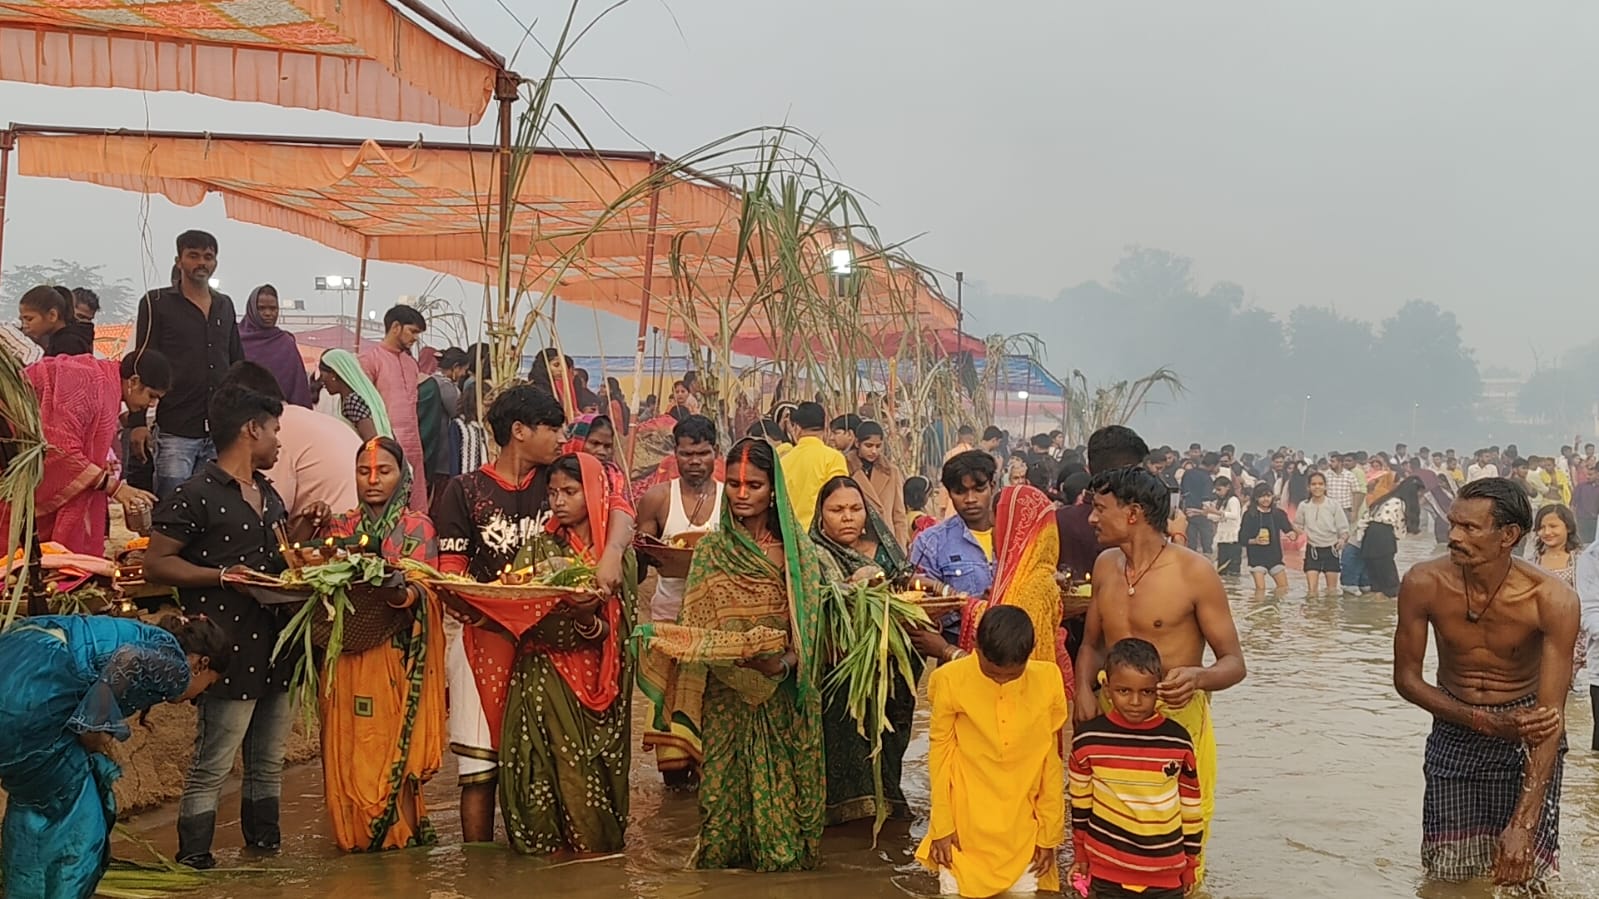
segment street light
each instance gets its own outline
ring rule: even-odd
[[[853,263],[853,255],[850,249],[843,247],[830,250],[830,261],[832,272],[836,275],[846,276],[852,273]]]
[[[837,247],[828,251],[828,262],[832,277],[835,299],[841,300],[849,293],[850,279],[853,269],[853,253],[848,247]]]
[[[208,280],[208,286],[213,290],[219,289],[221,283],[218,278],[213,277]]]
[[[1413,443],[1416,440],[1417,426],[1417,421],[1420,403],[1413,403],[1411,421],[1410,438]]]
[[[1304,403],[1302,411],[1301,442],[1301,449],[1305,447],[1308,422],[1308,407],[1312,398],[1311,394],[1306,394],[1304,398]]]
[[[1022,429],[1024,440],[1027,436],[1030,404],[1030,391],[1025,389],[1017,392],[1016,397],[1024,402],[1024,411]]]
[[[366,288],[365,282],[358,282],[356,278],[350,276],[336,275],[328,275],[326,276],[317,276],[314,281],[316,290],[325,292],[330,291],[338,291],[340,296],[340,313],[341,319],[345,314],[345,295],[347,291]]]

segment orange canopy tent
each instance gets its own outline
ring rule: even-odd
[[[194,206],[211,193],[221,194],[228,217],[297,234],[364,260],[411,264],[486,284],[497,281],[499,200],[494,148],[450,143],[117,131],[14,125],[10,129],[22,175],[62,178],[164,196],[178,205]],[[512,211],[512,284],[625,317],[684,336],[689,315],[700,333],[717,334],[721,310],[704,295],[749,296],[749,271],[734,273],[739,235],[740,200],[734,188],[687,172],[638,191],[668,160],[649,152],[549,150],[532,153]],[[956,327],[956,310],[920,274],[862,250],[860,268],[873,270],[875,288],[862,298],[863,339],[881,343],[906,329],[903,309],[913,309],[918,330],[938,332]],[[763,357],[782,351],[769,324],[752,314],[737,333],[738,351]],[[695,272],[691,289],[673,276],[673,262]]]
[[[504,59],[416,0],[98,0],[0,0],[0,80],[66,87],[89,87],[190,92],[225,99],[331,111],[356,116],[448,126],[472,125],[483,117],[505,67]],[[401,12],[401,7],[451,37],[464,50],[441,39]]]

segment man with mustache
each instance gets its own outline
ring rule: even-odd
[[[1246,677],[1246,665],[1225,590],[1211,560],[1168,539],[1171,496],[1162,480],[1139,465],[1096,471],[1087,491],[1091,504],[1089,522],[1105,550],[1097,557],[1092,576],[1092,596],[1085,620],[1083,641],[1075,661],[1076,689],[1072,710],[1077,725],[1086,724],[1108,708],[1108,697],[1094,697],[1108,648],[1127,638],[1143,639],[1156,647],[1165,667],[1156,692],[1161,713],[1187,730],[1196,749],[1202,809],[1207,834],[1214,808],[1217,773],[1217,745],[1210,713],[1210,694],[1236,685]],[[1195,881],[1203,880],[1204,858],[1201,854]],[[1207,647],[1215,660],[1205,665]]]
[[[1417,564],[1406,574],[1399,592],[1393,680],[1399,695],[1433,715],[1434,724],[1425,749],[1422,859],[1428,877],[1450,882],[1492,874],[1496,885],[1536,885],[1558,867],[1559,798],[1565,742],[1562,712],[1572,677],[1573,648],[1578,628],[1578,600],[1572,588],[1532,564],[1515,558],[1515,550],[1534,521],[1527,492],[1508,478],[1486,477],[1464,484],[1449,511],[1448,556]],[[1438,651],[1438,684],[1428,684],[1422,674],[1430,625]]]
[[[138,461],[155,454],[155,493],[164,499],[216,456],[207,413],[212,394],[233,364],[244,359],[235,308],[230,298],[212,288],[210,282],[219,262],[217,238],[206,232],[191,229],[176,238],[175,280],[172,286],[150,291],[140,302],[131,354],[150,348],[166,356],[172,366],[172,387],[157,406],[153,433],[143,412],[128,415],[130,451]]]

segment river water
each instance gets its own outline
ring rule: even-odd
[[[1255,598],[1249,586],[1232,589],[1232,604],[1250,671],[1244,684],[1217,696],[1213,705],[1222,762],[1205,895],[1217,899],[1344,897],[1453,899],[1497,895],[1487,884],[1424,884],[1420,872],[1421,753],[1431,719],[1396,696],[1390,682],[1394,604],[1378,597],[1308,598],[1296,572],[1289,596]],[[585,899],[603,897],[743,899],[752,893],[779,899],[932,896],[937,884],[910,857],[925,823],[888,824],[874,849],[866,825],[829,829],[824,842],[825,865],[816,872],[780,875],[687,870],[698,826],[695,799],[664,792],[649,756],[640,754],[634,768],[631,821],[625,858],[550,866],[500,847],[460,846],[453,771],[448,768],[429,786],[430,815],[442,838],[440,847],[370,856],[341,856],[326,837],[319,766],[294,768],[285,776],[282,854],[260,859],[240,852],[235,797],[226,797],[217,853],[224,867],[247,865],[271,870],[221,880],[216,887],[188,895],[250,899],[300,894],[353,898],[496,899],[514,891]],[[1599,756],[1589,749],[1592,721],[1585,691],[1567,703],[1571,750],[1567,756],[1561,821],[1563,876],[1553,894],[1560,897],[1599,897]],[[906,791],[913,803],[926,796],[924,709],[906,763]],[[131,825],[169,854],[174,850],[173,809],[138,815]],[[1410,538],[1401,546],[1401,567],[1435,554],[1430,538]]]

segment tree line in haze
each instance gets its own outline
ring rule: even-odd
[[[1060,378],[1080,369],[1091,383],[1137,378],[1163,366],[1178,372],[1187,390],[1178,398],[1155,397],[1132,423],[1162,441],[1189,440],[1257,446],[1291,444],[1312,450],[1390,447],[1395,441],[1452,446],[1467,453],[1481,444],[1568,438],[1591,416],[1595,382],[1599,384],[1599,342],[1570,356],[1589,366],[1585,374],[1560,368],[1560,375],[1538,373],[1528,385],[1546,401],[1514,404],[1522,415],[1538,422],[1516,424],[1480,406],[1484,377],[1454,314],[1427,300],[1411,299],[1379,322],[1364,321],[1327,306],[1300,305],[1284,317],[1247,302],[1242,286],[1222,280],[1202,289],[1192,275],[1192,260],[1162,249],[1129,247],[1106,283],[1091,281],[1063,290],[1052,300],[987,294],[980,283],[968,282],[965,299],[968,331],[1005,330],[1025,321],[1047,348],[1046,365]]]

